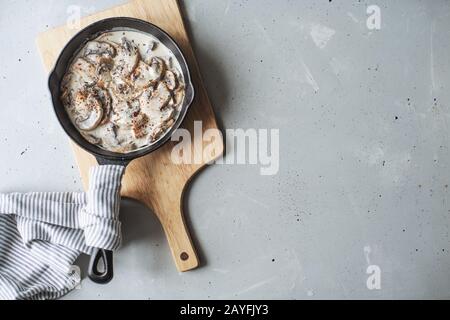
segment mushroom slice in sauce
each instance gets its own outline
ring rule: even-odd
[[[164,128],[160,125],[156,125],[158,126],[153,127],[149,135],[149,140],[151,143],[156,141],[163,132]]]
[[[173,118],[174,114],[175,114],[175,110],[173,108],[169,107],[167,108],[163,108],[165,109],[161,110],[161,114],[160,118],[161,122],[165,123],[166,122]]]
[[[165,72],[165,73],[163,81],[170,90],[174,90],[177,87],[178,83],[176,75],[171,71],[169,70]]]
[[[168,104],[171,98],[171,93],[168,89],[166,85],[160,82],[156,90],[152,90],[146,89],[143,93],[139,98],[139,101],[141,109],[144,112],[152,118],[153,118],[152,114],[159,114],[164,107]]]
[[[151,130],[149,134],[149,141],[150,143],[154,142],[163,134],[165,130],[172,126],[174,124],[174,120],[172,119],[171,119],[167,121],[159,124],[151,128]]]
[[[118,125],[126,128],[131,126],[133,118],[139,113],[139,105],[136,103],[128,103],[127,101],[119,100],[113,104],[113,110],[112,112],[111,121]]]
[[[117,128],[114,123],[109,122],[111,123],[107,123],[104,127],[102,138],[102,145],[112,151],[115,151],[119,149],[121,145],[119,140],[117,136]]]
[[[103,116],[100,125],[107,123],[110,119],[109,118],[111,112],[112,106],[111,96],[109,95],[108,91],[100,88],[96,88],[96,94],[99,100],[101,101],[103,109]]]
[[[92,144],[97,145],[102,143],[102,139],[94,136],[90,134],[84,134],[83,136],[88,142]]]
[[[96,68],[97,73],[101,73],[107,71],[109,72],[112,68],[114,64],[114,62],[113,58],[95,54],[91,54],[84,57],[86,60],[93,64]]]
[[[98,68],[98,80],[96,84],[98,87],[106,90],[108,88],[111,81],[111,75],[109,71],[108,72],[108,67],[104,67],[102,66]]]
[[[105,79],[112,68],[114,64],[113,56],[114,58],[116,51],[112,44],[100,41],[90,41],[86,46],[84,53],[84,58],[88,61],[94,64],[97,72],[102,79],[102,82],[105,82],[109,79]]]
[[[100,100],[91,93],[79,92],[76,96],[75,102],[77,106],[75,117],[75,123],[77,127],[81,130],[85,131],[89,131],[94,129],[98,126],[102,119],[103,115],[103,109]]]
[[[153,71],[156,76],[155,80],[160,80],[166,69],[166,66],[164,60],[161,60],[163,59],[157,57],[153,57],[150,61],[150,65]]]
[[[114,63],[115,63],[114,67],[113,72],[124,78],[128,76],[132,73],[139,61],[140,57],[138,48],[130,41],[123,36],[121,44],[117,48],[117,53],[114,59]]]
[[[115,97],[119,100],[123,100],[126,101],[130,99],[132,95],[133,91],[131,86],[125,81],[121,78],[114,75],[113,76],[111,84],[110,82],[110,87],[111,91]]]
[[[177,106],[181,105],[182,102],[184,98],[185,94],[185,92],[184,87],[180,86],[174,91],[173,96],[174,100],[174,104]]]
[[[153,69],[154,75],[155,73],[158,77],[154,80],[158,81],[160,80],[162,76],[165,72],[167,68],[165,63],[164,60],[158,57],[154,56],[147,56],[144,60],[145,63],[149,65]]]
[[[94,55],[98,55],[106,57],[114,57],[116,53],[116,51],[112,44],[106,42],[100,41],[91,41],[86,44],[86,45],[84,53],[85,56]]]
[[[133,84],[137,90],[141,90],[153,84],[161,78],[163,67],[157,62],[153,63],[149,65],[142,61],[140,61],[130,77],[130,80]]]
[[[157,42],[153,41],[150,41],[148,45],[147,53],[151,52],[149,51],[154,51],[157,47]]]
[[[147,134],[147,125],[149,121],[149,119],[147,115],[143,113],[139,113],[132,121],[132,127],[133,133],[135,138],[139,139],[145,137]]]
[[[151,99],[156,99],[160,110],[164,108],[168,103],[172,97],[171,93],[169,89],[164,83],[160,82],[157,87],[155,91],[153,93]]]
[[[97,75],[96,68],[94,65],[83,58],[78,58],[74,63],[72,66],[72,72],[77,76],[79,81],[84,83],[88,85],[90,85],[94,84],[97,80]]]

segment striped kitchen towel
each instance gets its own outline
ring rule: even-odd
[[[57,192],[0,194],[0,299],[57,299],[77,286],[80,280],[78,274],[71,272],[72,265],[81,252],[91,254],[95,247],[116,251],[121,245],[121,224],[118,219],[121,181],[125,167],[112,165],[103,165],[91,168],[89,176],[89,188],[87,192]]]

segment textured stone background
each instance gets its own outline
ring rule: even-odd
[[[125,243],[115,260],[116,279],[107,286],[98,286],[87,280],[66,298],[289,298],[450,298],[449,197],[449,90],[450,3],[446,1],[222,1],[191,0],[182,2],[204,80],[221,126],[225,128],[274,128],[280,130],[280,170],[276,176],[261,176],[256,165],[217,165],[206,169],[195,179],[186,195],[186,209],[204,266],[198,270],[181,274],[176,271],[162,230],[155,217],[140,204],[125,201],[122,209]],[[2,41],[0,56],[0,192],[27,191],[80,190],[81,184],[67,139],[54,117],[46,85],[47,79],[35,43],[37,33],[66,22],[68,5],[79,5],[83,16],[124,1],[60,1],[40,0],[36,1],[3,1],[0,13],[0,37]],[[381,30],[368,30],[366,8],[374,3],[381,8]],[[381,269],[381,290],[368,290],[366,270],[372,264]],[[79,262],[85,268],[88,258],[82,257]]]

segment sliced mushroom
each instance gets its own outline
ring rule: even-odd
[[[112,72],[124,78],[130,75],[133,71],[138,63],[140,57],[138,48],[130,41],[123,36],[121,44],[117,48],[117,53],[114,59],[115,64]]]
[[[160,137],[164,130],[162,126],[161,125],[157,125],[159,126],[152,127],[152,129],[149,134],[149,142],[152,143],[154,142]]]
[[[113,36],[113,32],[104,32],[106,33],[102,33],[98,38],[97,36],[96,41],[99,41],[111,43],[112,42],[108,40],[108,36],[109,37]]]
[[[174,104],[177,106],[181,105],[181,104],[183,100],[185,95],[185,91],[184,87],[180,86],[174,91],[173,96],[174,100]]]
[[[119,153],[127,153],[132,151],[138,148],[134,142],[127,142],[126,144],[120,145],[116,147],[111,147],[111,151]]]
[[[147,113],[148,113],[147,109],[150,109],[150,103],[153,92],[154,91],[152,87],[147,87],[139,97],[138,99],[141,111]]]
[[[66,108],[69,107],[69,108],[74,106],[73,105],[71,102],[71,97],[70,90],[66,87],[64,87],[62,92],[61,97],[60,97],[63,104]]]
[[[117,128],[114,123],[109,123],[105,125],[104,130],[102,137],[102,146],[104,147],[108,150],[115,151],[119,149],[120,149],[121,145],[117,135]]]
[[[113,68],[114,62],[113,58],[116,54],[116,50],[112,44],[102,41],[89,41],[85,49],[84,54],[85,59],[92,63],[96,66],[96,70],[99,75],[103,78],[108,75],[109,71]],[[103,83],[107,79],[102,79]]]
[[[106,124],[109,120],[110,115],[112,107],[111,105],[112,105],[111,97],[108,92],[107,90],[96,88],[96,94],[98,98],[101,102],[103,110],[103,116],[100,125]]]
[[[146,63],[150,64],[151,59],[154,55],[153,51],[157,48],[158,45],[156,41],[150,41],[147,45],[147,47],[145,51],[145,55],[143,59]]]
[[[150,66],[154,75],[155,79],[155,81],[159,81],[167,68],[165,63],[164,60],[158,57],[152,56],[150,56],[146,58],[144,62]]]
[[[72,67],[73,73],[73,74],[77,76],[79,81],[84,83],[88,85],[92,85],[96,82],[98,77],[97,75],[96,68],[94,65],[83,58],[80,57],[75,61]]]
[[[121,100],[114,103],[113,108],[111,119],[112,123],[113,122],[119,126],[127,127],[131,127],[133,118],[139,114],[139,105],[135,103],[129,103],[125,101]]]
[[[142,61],[140,61],[130,77],[130,80],[137,90],[141,90],[155,83],[160,79],[163,71],[163,66],[161,65],[156,60],[150,65],[149,65]]]
[[[152,99],[156,99],[160,110],[164,108],[168,103],[172,97],[169,89],[163,82],[159,83],[156,89],[153,93],[152,95]]]
[[[172,127],[171,126],[174,124],[175,120],[173,119],[168,120],[165,124],[166,128]]]
[[[103,110],[101,102],[91,93],[79,92],[76,97],[77,108],[75,118],[75,123],[77,127],[81,130],[86,131],[90,131],[94,129],[98,126],[102,119],[103,114]]]
[[[157,42],[155,41],[151,41],[148,45],[148,47],[147,52],[152,51],[154,51],[157,47]]]
[[[120,100],[131,101],[135,99],[139,96],[141,95],[143,89],[135,87],[132,82],[122,79],[121,77],[113,76],[112,80],[109,84],[109,86],[114,95]]]
[[[139,101],[141,109],[144,112],[152,119],[154,118],[159,119],[161,111],[169,102],[171,98],[171,94],[166,85],[161,82],[158,86],[156,90],[146,89],[139,98]]]
[[[147,115],[143,113],[139,113],[132,121],[132,130],[135,138],[138,139],[145,137],[147,134],[147,125],[149,121],[149,119]]]
[[[168,107],[162,110],[161,109],[161,114],[160,118],[163,123],[164,123],[172,119],[175,114],[175,110],[172,108]]]
[[[178,83],[176,75],[171,71],[169,70],[168,69],[165,73],[163,81],[170,90],[174,90],[177,87]]]
[[[150,143],[154,142],[169,128],[174,124],[174,120],[172,119],[170,119],[166,121],[158,124],[157,126],[152,127],[150,132],[149,135],[149,141]]]
[[[69,71],[63,76],[61,83],[61,87],[62,91],[65,91],[70,92],[72,89],[73,91],[73,85],[72,81],[73,77],[74,77],[73,72]]]
[[[116,50],[112,44],[102,41],[91,41],[86,44],[86,45],[84,53],[85,56],[93,55],[97,55],[105,57],[109,57],[111,58],[115,56],[116,52]]]
[[[150,65],[153,70],[155,77],[156,77],[155,80],[159,80],[163,74],[164,74],[166,69],[167,69],[164,60],[158,57],[153,57],[150,62]]]
[[[107,89],[109,85],[109,84],[112,80],[111,75],[108,69],[108,67],[102,68],[104,67],[100,67],[98,70],[98,80],[96,84],[99,87],[103,89]]]
[[[96,145],[98,145],[102,143],[102,139],[94,136],[90,134],[84,134],[83,137],[90,143]]]
[[[91,54],[84,57],[86,60],[95,65],[97,73],[108,72],[113,68],[114,62],[113,58],[100,55],[96,54]]]

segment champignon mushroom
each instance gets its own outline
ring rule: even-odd
[[[126,101],[120,100],[113,103],[113,107],[111,119],[112,122],[119,126],[128,127],[132,126],[132,121],[135,116],[140,112],[138,103],[129,103]]]
[[[102,139],[102,146],[108,149],[108,150],[115,151],[119,149],[121,144],[118,138],[117,134],[117,130],[116,125],[110,122],[106,124],[103,132]]]
[[[138,65],[132,74],[130,78],[133,83],[137,89],[142,89],[154,84],[160,79],[164,70],[164,65],[160,63],[157,59],[154,59],[150,65],[149,65],[142,61],[139,61]]]
[[[77,110],[76,108],[75,122],[76,126],[81,130],[86,131],[90,131],[94,129],[98,126],[102,119],[103,114],[103,110],[101,102],[91,93],[79,92],[76,96]]]
[[[102,139],[98,137],[96,137],[90,134],[84,134],[83,136],[88,142],[92,144],[97,145],[102,143]]]
[[[173,117],[175,113],[174,109],[169,107],[167,108],[163,108],[165,109],[161,110],[161,114],[160,116],[161,122],[165,123],[166,122],[173,118]]]
[[[165,61],[158,57],[153,57],[150,62],[150,66],[153,72],[155,79],[155,80],[159,80],[164,73],[166,69]]]
[[[143,113],[139,113],[136,117],[133,118],[132,123],[132,130],[135,138],[138,139],[145,137],[147,134],[147,130],[146,130],[149,119],[147,115]]]
[[[96,68],[94,65],[83,58],[82,59],[81,57],[76,60],[72,66],[72,68],[73,74],[77,76],[79,80],[87,85],[93,85],[97,80],[97,75]]]
[[[173,125],[174,121],[173,119],[170,119],[166,121],[158,124],[158,125],[152,127],[150,132],[149,135],[149,142],[151,143],[157,140],[167,129]]]
[[[163,81],[170,90],[174,90],[177,87],[178,83],[176,75],[171,71],[169,70],[168,69],[165,73]]]
[[[103,116],[100,125],[102,125],[108,122],[112,107],[111,104],[112,104],[111,97],[108,92],[109,91],[99,88],[95,88],[95,93],[98,98],[101,102],[103,110]]]
[[[86,45],[84,53],[85,56],[93,55],[97,55],[111,58],[115,56],[116,52],[116,51],[112,44],[106,42],[100,41],[91,41],[86,44]]]
[[[184,87],[180,86],[174,91],[173,96],[174,100],[174,104],[177,106],[179,106],[182,102],[183,100],[185,95],[185,91]]]
[[[141,110],[147,114],[151,118],[157,117],[158,119],[161,111],[169,102],[171,98],[171,94],[167,87],[164,83],[160,82],[155,90],[150,89],[146,89],[138,99],[140,104]]]
[[[110,86],[111,90],[116,97],[121,100],[129,101],[134,99],[141,94],[142,90],[138,90],[138,89],[134,87],[132,83],[123,79],[122,78],[115,75],[114,75],[112,79],[112,82],[110,82]]]
[[[157,42],[155,41],[150,41],[148,45],[147,53],[148,52],[155,50],[157,46]]]
[[[117,53],[114,59],[114,66],[113,73],[114,73],[124,78],[130,75],[133,71],[138,63],[140,59],[139,51],[137,47],[130,41],[123,36],[121,44],[117,48]]]
[[[171,93],[169,89],[164,83],[160,82],[155,90],[152,95],[152,99],[156,99],[160,110],[164,108],[167,105],[171,98]]]
[[[163,59],[156,57],[152,56],[154,57],[148,57],[145,59],[145,63],[150,66],[151,70],[149,71],[151,72],[154,83],[160,80],[166,69],[166,65]]]

